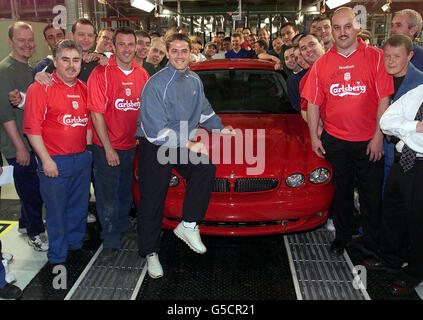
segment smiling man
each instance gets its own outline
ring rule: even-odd
[[[41,194],[47,209],[46,222],[49,238],[49,249],[47,256],[51,264],[65,263],[68,250],[77,250],[82,247],[85,234],[91,176],[91,154],[86,150],[87,140],[87,128],[89,113],[87,106],[87,85],[77,77],[81,69],[82,49],[73,40],[63,40],[57,44],[53,51],[53,61],[55,68],[51,87],[34,82],[28,90],[26,101],[24,125],[24,131],[37,154]]]
[[[33,79],[33,69],[27,64],[35,49],[34,36],[31,25],[18,21],[9,26],[8,41],[12,53],[0,62],[0,79],[2,84],[0,88],[0,121],[2,125],[1,134],[1,151],[7,160],[14,168],[13,174],[15,187],[21,203],[21,216],[19,220],[19,230],[23,233],[27,233],[29,237],[29,244],[39,251],[48,251],[48,242],[43,235],[44,229],[42,218],[42,199],[40,194],[36,160],[27,139],[23,134],[23,126],[24,110],[14,107],[9,102],[9,91],[26,92]]]
[[[199,125],[210,131],[214,129],[232,133],[232,127],[223,127],[220,117],[215,114],[205,96],[202,83],[197,74],[189,70],[188,66],[191,52],[191,40],[183,34],[175,34],[168,38],[166,43],[168,63],[164,69],[154,75],[147,83],[142,93],[141,100],[141,110],[138,122],[139,126],[136,134],[140,139],[139,169],[138,174],[141,178],[139,187],[140,193],[140,199],[138,219],[138,243],[139,255],[147,257],[147,269],[151,278],[159,278],[163,276],[163,270],[158,257],[165,200],[171,175],[172,169],[176,170],[187,182],[182,215],[182,221],[174,231],[177,236],[185,242],[194,251],[201,254],[206,253],[206,248],[201,240],[198,223],[204,218],[210,199],[216,168],[210,161],[205,146],[200,142],[194,142],[195,132]],[[176,150],[176,154],[189,154],[185,162],[182,157],[173,161],[164,163],[160,157],[163,153],[172,153]],[[196,157],[199,152],[205,160],[194,164],[191,159]],[[184,135],[185,131],[189,133],[189,137]]]
[[[126,232],[129,226],[129,213],[132,203],[132,195],[131,190],[133,175],[133,161],[135,154],[136,143],[135,134],[137,127],[137,120],[140,108],[140,99],[141,91],[149,77],[145,69],[139,66],[134,60],[136,48],[136,36],[133,30],[127,27],[121,27],[115,31],[113,40],[116,52],[110,59],[106,66],[98,66],[92,73],[88,82],[88,107],[91,111],[92,120],[95,131],[93,135],[93,169],[95,181],[96,208],[102,228],[103,249],[105,258],[111,258],[115,252],[120,247],[121,235]]]
[[[336,254],[342,254],[347,244],[351,241],[353,232],[353,196],[355,179],[357,179],[363,228],[363,241],[366,251],[370,253],[377,252],[379,234],[383,176],[383,135],[379,126],[380,117],[389,105],[390,96],[393,92],[393,81],[391,76],[387,74],[381,62],[383,58],[382,50],[365,44],[357,35],[360,27],[351,8],[343,7],[336,10],[332,18],[332,34],[336,43],[330,50],[314,63],[310,71],[310,75],[301,94],[308,102],[307,118],[311,139],[312,150],[319,156],[327,159],[333,167],[335,193],[331,211],[336,231],[336,237],[330,248]],[[322,121],[324,130],[319,135],[319,125]]]

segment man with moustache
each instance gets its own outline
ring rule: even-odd
[[[195,133],[199,125],[208,130],[218,129],[223,133],[233,133],[232,126],[222,126],[220,117],[216,115],[205,97],[201,80],[194,72],[190,71],[188,66],[190,58],[191,42],[187,35],[177,34],[168,38],[166,43],[168,63],[164,69],[154,75],[147,83],[142,93],[141,100],[142,105],[138,121],[139,127],[136,134],[140,139],[140,147],[142,151],[139,158],[138,173],[141,178],[139,186],[140,194],[140,201],[138,217],[138,248],[140,256],[146,256],[148,273],[153,279],[162,277],[164,273],[158,257],[165,199],[167,192],[172,169],[178,171],[187,181],[181,222],[174,231],[175,235],[188,244],[191,249],[197,253],[204,254],[207,250],[202,242],[198,225],[204,217],[209,203],[216,168],[209,160],[206,147],[200,142],[195,142]],[[170,162],[160,158],[162,151],[189,154],[186,163],[181,159]],[[192,155],[198,159],[198,153],[202,154],[201,161],[196,163],[191,162]],[[180,128],[185,125],[189,136],[185,136]]]
[[[93,168],[95,183],[96,209],[102,228],[101,237],[103,241],[104,258],[111,258],[120,247],[122,234],[128,230],[129,224],[129,213],[132,203],[132,194],[131,190],[133,175],[133,160],[135,155],[136,143],[135,134],[137,127],[137,120],[140,108],[140,96],[144,85],[149,78],[148,73],[133,60],[136,48],[136,36],[133,30],[127,27],[121,27],[116,30],[113,40],[117,54],[111,56],[106,66],[98,66],[92,73],[88,82],[88,108],[91,112],[92,120],[95,131],[93,135]]]
[[[365,44],[357,35],[359,31],[359,25],[351,8],[343,7],[336,10],[332,18],[332,34],[336,44],[312,66],[309,77],[301,94],[308,102],[307,118],[311,139],[312,150],[320,157],[324,157],[332,164],[335,193],[331,210],[336,231],[336,236],[330,248],[333,253],[341,255],[352,238],[353,230],[353,197],[355,177],[357,177],[363,230],[363,240],[365,253],[376,255],[378,248],[383,176],[383,135],[379,126],[380,117],[389,105],[390,96],[394,91],[392,77],[387,74],[382,64],[383,52],[379,49]],[[319,121],[323,122],[323,133],[319,135]],[[319,108],[324,104],[324,109]]]
[[[8,43],[12,52],[0,62],[0,78],[1,82],[0,93],[0,121],[2,125],[0,130],[1,144],[1,151],[11,166],[15,167],[13,172],[15,188],[20,200],[21,208],[21,214],[18,231],[27,234],[29,238],[28,243],[38,251],[48,251],[48,242],[44,234],[45,229],[42,219],[42,210],[43,202],[40,194],[36,160],[29,143],[23,132],[23,125],[24,113],[23,109],[13,107],[9,102],[9,92],[15,91],[20,92],[26,92],[28,87],[33,81],[33,69],[27,64],[34,51],[34,36],[31,25],[20,21],[10,24],[8,31]]]
[[[51,265],[65,263],[69,250],[77,250],[81,249],[86,230],[86,224],[91,176],[91,154],[86,150],[87,142],[87,126],[89,118],[89,113],[87,107],[87,87],[85,83],[77,78],[81,68],[82,49],[71,40],[61,40],[53,50],[53,61],[55,68],[51,87],[35,82],[29,87],[26,100],[24,123],[24,132],[27,136],[37,155],[40,181],[40,189],[46,208],[46,224],[49,237],[49,250],[47,254],[48,259]]]

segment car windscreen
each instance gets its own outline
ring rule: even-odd
[[[252,113],[281,114],[298,113],[291,105],[287,93],[285,81],[281,73],[272,70],[252,69],[222,69],[220,70],[200,70],[196,71],[202,80],[206,97],[216,113]]]

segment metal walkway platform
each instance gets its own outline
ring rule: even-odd
[[[137,248],[136,233],[132,232],[131,237],[123,237],[121,248],[111,257],[107,259],[103,253],[103,246],[101,245],[74,285],[65,298],[65,300],[134,300],[138,293],[142,281],[146,272],[145,263],[145,259],[139,256]]]
[[[363,283],[358,275],[360,267],[354,268],[346,252],[341,256],[337,256],[331,253],[329,249],[331,241],[334,239],[334,234],[324,228],[320,228],[311,232],[288,235],[285,238],[285,243],[291,263],[291,270],[296,284],[296,292],[298,300],[369,300],[370,298],[365,289]]]

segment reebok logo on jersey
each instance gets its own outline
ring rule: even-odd
[[[357,96],[366,93],[366,86],[364,85],[358,85],[352,86],[349,84],[346,86],[338,84],[332,84],[330,88],[330,93],[334,96],[338,96],[342,97],[348,95]]]
[[[80,116],[76,117],[68,114],[63,116],[63,122],[66,126],[67,125],[74,127],[81,126],[86,126],[88,123],[88,118],[85,114],[84,116],[86,117],[82,118]]]
[[[132,100],[128,101],[124,99],[117,99],[115,103],[116,110],[117,109],[123,111],[133,110],[134,111],[139,110],[140,106],[140,101],[133,102]]]

